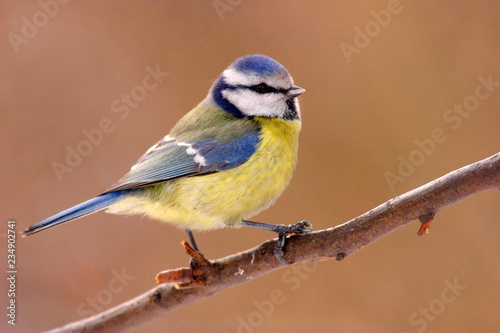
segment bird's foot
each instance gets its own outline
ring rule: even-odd
[[[279,261],[285,265],[291,264],[292,263],[283,258],[284,254],[283,249],[285,245],[287,235],[292,234],[302,234],[309,233],[313,227],[311,223],[305,220],[295,224],[286,226],[284,225],[276,225],[276,230],[275,230],[278,234],[278,240],[275,247],[274,253],[276,257]]]
[[[211,262],[207,259],[204,256],[200,251],[196,250],[187,242],[183,241],[182,243],[187,254],[192,258],[190,262],[189,269],[181,268],[163,271],[157,274],[156,279],[157,283],[175,283],[177,289],[184,289],[207,285],[207,277],[210,273],[212,268]]]

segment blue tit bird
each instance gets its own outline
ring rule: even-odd
[[[279,236],[275,251],[279,260],[285,263],[282,250],[287,234],[308,232],[312,225],[306,221],[287,226],[248,221],[247,219],[273,204],[289,184],[297,162],[298,140],[301,124],[301,116],[297,97],[302,94],[305,90],[293,84],[292,77],[280,63],[264,55],[247,55],[236,60],[224,71],[211,87],[207,97],[176,124],[170,133],[149,149],[136,163],[126,175],[101,195],[59,213],[33,225],[24,231],[24,237],[104,209],[109,213],[120,214],[140,214],[176,225],[186,230],[193,247],[198,250],[190,230],[206,230],[224,227],[253,227],[277,232]]]

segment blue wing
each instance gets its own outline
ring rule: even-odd
[[[260,141],[260,137],[258,132],[255,132],[249,135],[224,144],[218,143],[216,139],[192,143],[191,149],[192,148],[200,158],[208,169],[208,171],[222,171],[234,168],[246,162],[255,152]]]
[[[236,119],[209,103],[199,103],[201,104],[180,120],[172,130],[172,135],[164,138],[146,152],[136,163],[129,172],[115,185],[99,196],[59,213],[32,226],[25,231],[24,235],[29,235],[44,229],[67,222],[103,209],[131,195],[135,189],[183,177],[202,175],[232,169],[246,162],[257,150],[261,141],[259,125],[249,119]]]
[[[134,189],[182,177],[200,175],[232,169],[246,162],[256,151],[260,142],[260,133],[258,129],[226,142],[216,138],[196,141],[182,141],[170,136],[165,137],[147,151],[120,181],[104,193],[108,193],[121,190]]]

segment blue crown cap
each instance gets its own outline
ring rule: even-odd
[[[234,62],[233,67],[240,71],[245,72],[254,72],[260,75],[265,76],[272,76],[278,73],[288,72],[280,63],[269,57],[264,55],[256,54],[258,55],[249,55],[242,57],[238,59]]]

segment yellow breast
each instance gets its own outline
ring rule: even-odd
[[[131,197],[119,203],[121,207],[129,207],[128,212],[133,213],[142,212],[151,217],[175,224],[182,228],[199,229],[212,229],[228,225],[237,227],[241,226],[241,221],[248,218],[271,205],[282,193],[288,184],[294,171],[297,159],[298,140],[301,124],[299,120],[289,121],[273,118],[265,118],[255,117],[261,126],[261,143],[257,150],[247,162],[233,169],[202,176],[188,177],[154,185],[149,193],[154,197],[139,199]],[[130,207],[136,207],[133,212],[130,211]]]

